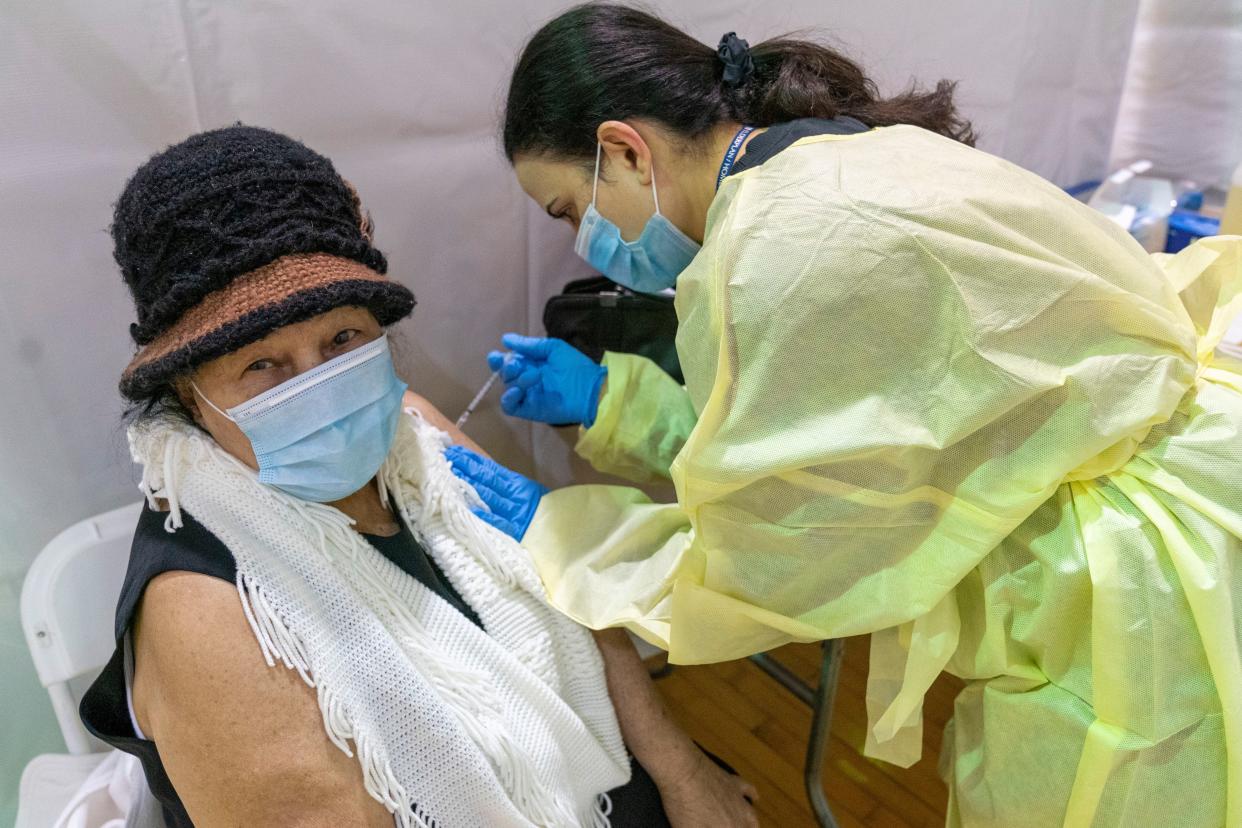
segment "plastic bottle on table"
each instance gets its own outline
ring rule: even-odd
[[[1163,251],[1166,245],[1169,226],[1169,218],[1176,204],[1173,182],[1165,178],[1144,176],[1153,167],[1150,161],[1140,160],[1111,174],[1092,195],[1088,203],[1131,234],[1150,253]]]

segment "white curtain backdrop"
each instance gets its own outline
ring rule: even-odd
[[[487,375],[483,356],[507,329],[539,334],[543,302],[587,268],[572,255],[569,229],[548,220],[519,190],[498,147],[497,121],[509,72],[522,42],[544,21],[568,5],[556,0],[426,2],[302,0],[39,0],[0,0],[0,644],[1,824],[11,815],[18,773],[31,754],[63,749],[19,634],[16,603],[23,573],[41,546],[67,524],[138,498],[121,428],[116,382],[132,351],[127,332],[133,309],[111,258],[108,233],[111,205],[127,177],[148,155],[194,132],[239,121],[285,131],[332,158],[360,192],[377,223],[377,242],[389,255],[392,276],[412,287],[421,302],[412,321],[403,324],[398,366],[412,386],[454,417]],[[933,4],[900,0],[678,1],[653,6],[711,45],[730,29],[753,42],[791,30],[816,27],[866,65],[887,92],[912,80],[960,79],[960,102],[983,136],[981,146],[1066,185],[1104,171],[1139,0],[944,0]],[[501,419],[493,399],[473,417],[468,429],[502,460],[555,486],[584,477],[585,470],[570,458],[571,435]]]
[[[1114,167],[1146,158],[1163,174],[1187,178],[1207,186],[1227,186],[1233,170],[1242,160],[1242,0],[1141,0],[1130,63],[1120,109],[1113,148]]]
[[[1242,161],[1242,0],[1141,0],[1111,154],[1114,169],[1143,158],[1153,162],[1155,172],[1175,178],[1192,180],[1201,186],[1228,188],[1233,171]],[[1226,335],[1226,342],[1242,347],[1242,317]]]

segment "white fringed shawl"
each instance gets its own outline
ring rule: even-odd
[[[175,531],[185,508],[231,550],[236,560],[241,603],[269,667],[280,661],[316,689],[327,735],[347,756],[357,752],[367,791],[391,811],[402,828],[501,828],[505,826],[607,826],[605,792],[628,780],[629,765],[605,682],[601,658],[588,632],[547,606],[539,580],[522,547],[469,512],[476,493],[454,476],[442,455],[447,437],[410,410],[380,475],[382,495],[399,513],[484,624],[486,634],[437,595],[385,558],[351,528],[351,520],[335,508],[294,498],[258,482],[256,474],[193,426],[163,417],[130,429],[132,457],[144,467],[142,487],[149,500],[166,499],[170,508],[165,529]]]

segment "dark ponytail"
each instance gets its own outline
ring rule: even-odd
[[[753,67],[739,84],[724,81],[726,66],[715,50],[651,14],[626,6],[609,3],[590,3],[568,10],[541,28],[522,51],[511,81],[503,126],[503,147],[510,162],[522,153],[580,159],[594,157],[597,126],[605,120],[639,118],[654,120],[684,138],[694,140],[723,123],[734,122],[765,126],[799,118],[851,116],[870,126],[913,124],[973,146],[975,138],[970,123],[959,115],[953,101],[954,83],[942,80],[932,92],[913,88],[892,98],[880,99],[875,85],[855,63],[836,51],[809,41],[783,38],[766,41],[749,50]]]

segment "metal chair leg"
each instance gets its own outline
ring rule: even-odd
[[[840,639],[824,641],[818,688],[816,690],[804,777],[805,786],[812,809],[821,828],[838,828],[827,799],[822,773],[828,748],[833,707],[839,675],[843,644]]]
[[[808,706],[815,707],[815,691],[793,672],[766,653],[759,653],[748,657],[751,661],[779,684]]]
[[[811,807],[819,826],[823,828],[837,828],[838,824],[833,815],[823,787],[822,774],[828,747],[832,714],[844,642],[838,640],[823,641],[823,652],[818,686],[813,690],[795,674],[766,653],[752,655],[749,660],[811,708],[813,713],[804,769],[804,784]]]

